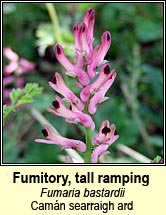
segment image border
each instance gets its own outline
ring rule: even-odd
[[[163,115],[163,158],[164,162],[163,164],[155,163],[101,163],[93,164],[89,163],[89,164],[82,163],[78,163],[66,164],[68,163],[60,164],[56,164],[47,163],[49,164],[43,163],[3,163],[3,82],[3,71],[2,73],[3,67],[2,69],[3,61],[3,11],[3,3],[44,3],[46,2],[36,1],[28,1],[30,2],[24,1],[2,1],[1,4],[1,145],[0,150],[1,148],[1,153],[0,166],[166,166],[165,159],[166,161],[165,154],[165,104],[165,1],[102,1],[102,3],[138,3],[163,3],[163,65]],[[64,3],[92,3],[92,1],[81,1],[77,2],[69,1],[65,1]],[[50,1],[49,2],[58,3],[62,3],[64,2],[62,1]],[[101,3],[101,1],[93,1],[93,3]]]

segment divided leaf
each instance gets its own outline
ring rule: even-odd
[[[10,94],[11,104],[12,105],[8,106],[4,105],[3,108],[3,118],[5,119],[10,113],[11,112],[21,105],[31,103],[34,101],[33,98],[35,96],[41,94],[42,88],[37,85],[39,84],[35,83],[27,83],[24,89],[20,89],[20,88],[17,89],[13,89]]]

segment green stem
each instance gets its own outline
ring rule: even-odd
[[[47,9],[52,23],[54,28],[55,36],[56,43],[57,42],[61,44],[63,43],[61,35],[61,29],[59,23],[58,17],[54,6],[52,3],[45,3]]]
[[[90,136],[91,138],[90,132],[90,128],[86,128],[86,145],[87,149],[85,153],[84,154],[84,162],[86,163],[90,163],[91,153],[91,149],[92,151],[91,146],[91,140]]]

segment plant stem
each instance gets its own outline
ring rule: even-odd
[[[142,163],[151,163],[151,160],[145,156],[134,150],[130,148],[129,147],[122,144],[118,144],[117,147],[117,149],[131,157]]]
[[[86,145],[87,149],[85,153],[84,154],[84,162],[86,163],[90,163],[91,151],[91,140],[90,135],[91,137],[90,132],[90,128],[85,128],[86,130]]]
[[[53,3],[45,3],[47,9],[52,23],[54,28],[55,38],[56,42],[60,43],[61,44],[63,43],[61,35],[61,29],[59,23],[58,17],[54,6]]]

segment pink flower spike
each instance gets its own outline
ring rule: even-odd
[[[104,84],[103,85],[98,92],[96,92],[92,98],[91,98],[89,103],[88,108],[89,113],[94,114],[97,110],[97,104],[102,102],[108,99],[109,98],[105,97],[105,95],[106,93],[113,83],[116,77],[116,73],[114,73],[114,74],[111,79],[110,79]]]
[[[80,83],[84,86],[88,85],[90,81],[89,77],[87,73],[81,69],[73,65],[67,58],[64,53],[64,52],[63,48],[59,45],[56,45],[56,52],[55,50],[56,57],[61,64],[66,70],[66,74],[72,77],[76,77],[77,76]]]
[[[107,150],[110,145],[108,144],[102,144],[98,146],[93,150],[93,151],[91,155],[91,163],[97,163],[98,162],[98,158],[103,154],[106,152],[107,152]]]
[[[91,64],[89,65],[87,69],[88,69],[87,71],[89,75],[90,78],[94,78],[96,74],[96,67],[102,64],[103,64],[105,56],[106,55],[108,50],[109,50],[111,43],[111,36],[109,32],[107,31],[102,34],[101,39],[100,45],[97,52],[94,57]]]
[[[7,48],[4,48],[3,52],[6,58],[10,61],[12,61],[17,62],[19,58],[19,56],[9,47],[5,47]]]
[[[48,140],[41,139],[37,139],[34,141],[48,144],[54,144],[58,145],[62,147],[62,149],[70,148],[74,148],[78,151],[80,152],[84,152],[86,151],[86,147],[85,143],[79,140],[77,140],[65,138],[61,136],[56,133],[55,132],[51,126],[46,124],[45,126],[44,124],[44,129],[42,130],[43,136],[47,138]]]
[[[96,134],[94,138],[92,143],[95,144],[100,145],[100,144],[104,145],[102,144],[107,144],[111,145],[114,142],[119,138],[119,134],[118,136],[116,130],[116,126],[115,124],[111,124],[111,126],[108,120],[104,120],[101,124],[100,129],[98,134]]]
[[[103,84],[108,80],[112,78],[115,72],[115,70],[114,68],[111,72],[110,69],[109,64],[105,64],[101,67],[98,78],[90,85],[89,85],[82,90],[80,94],[80,97],[83,102],[87,102],[90,97],[90,95],[92,95],[99,91]]]
[[[68,100],[74,104],[75,104],[78,109],[78,110],[83,111],[84,109],[84,105],[82,101],[67,87],[61,75],[61,74],[56,72],[54,77],[53,82],[49,82],[49,84],[54,90],[62,95]]]

